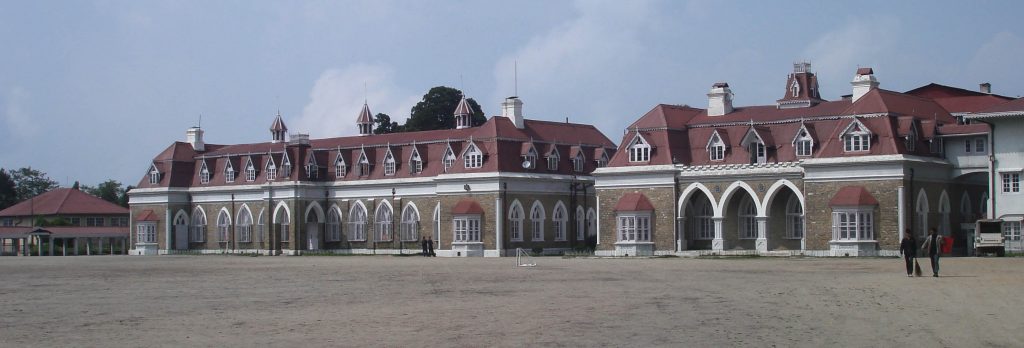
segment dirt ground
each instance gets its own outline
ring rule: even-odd
[[[943,258],[941,277],[907,278],[900,259],[753,258],[749,259],[588,259],[536,258],[537,268],[514,268],[514,259],[464,259],[380,256],[318,257],[171,256],[152,257],[95,256],[87,257],[0,257],[0,340],[0,346],[148,346],[384,346],[395,347],[412,346],[780,346],[948,346],[1024,346],[1024,258]]]

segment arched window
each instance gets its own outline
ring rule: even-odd
[[[951,234],[950,227],[951,219],[950,221],[951,206],[949,201],[948,194],[944,191],[940,196],[939,208],[940,218],[938,229],[939,234],[942,235],[948,236]]]
[[[588,210],[586,217],[587,222],[586,233],[587,234],[584,238],[591,236],[596,234],[596,211],[592,208]]]
[[[756,205],[754,206],[752,199],[749,197],[744,197],[740,204],[738,213],[739,233],[739,239],[752,239],[757,238]]]
[[[786,233],[786,238],[791,239],[801,239],[804,235],[804,217],[802,208],[798,198],[795,196],[791,196],[787,202],[786,213],[786,224],[787,228]]]
[[[375,216],[376,229],[378,241],[392,241],[393,223],[393,214],[391,206],[387,204],[381,204],[377,209]]]
[[[987,218],[988,216],[988,203],[989,199],[988,194],[986,191],[985,193],[983,193],[979,203],[979,213],[982,219],[983,218]]]
[[[585,213],[582,206],[578,206],[576,212],[575,221],[576,219],[576,240],[585,240]]]
[[[287,209],[281,208],[278,212],[276,220],[276,223],[280,225],[280,242],[290,242],[290,217]]]
[[[927,235],[929,226],[928,222],[929,206],[926,193],[922,190],[918,193],[916,205],[917,221],[916,227],[917,231],[917,236],[922,240]]]
[[[238,241],[242,243],[247,243],[251,242],[252,229],[252,225],[253,221],[251,213],[247,207],[243,207],[239,214],[237,226],[238,232]]]
[[[401,239],[404,241],[416,241],[419,237],[419,231],[420,217],[416,207],[409,203],[404,209],[402,214],[401,231]]]
[[[191,232],[190,235],[191,242],[204,242],[205,238],[207,221],[205,213],[201,208],[197,207],[193,210],[192,219],[192,223],[190,229]]]
[[[565,241],[567,237],[566,234],[566,228],[568,217],[564,205],[559,202],[555,207],[552,220],[553,224],[554,232],[554,241]]]
[[[543,207],[539,201],[535,201],[531,209],[530,217],[531,221],[532,233],[531,241],[544,241],[544,220],[546,219]]]
[[[694,223],[693,230],[695,240],[710,240],[715,237],[714,224],[714,210],[710,202],[707,198],[700,199],[694,207]]]
[[[513,202],[509,211],[509,230],[510,240],[515,241],[523,241],[523,226],[524,214],[522,206],[518,200]]]
[[[969,196],[968,192],[964,192],[961,201],[960,210],[961,222],[974,222],[974,215],[973,210]]]
[[[337,207],[332,207],[328,212],[326,226],[327,235],[326,236],[326,240],[329,242],[335,242],[341,240],[341,216],[340,212]]]
[[[266,224],[265,209],[261,209],[259,216],[256,222],[257,223],[256,228],[256,234],[255,238],[257,243],[262,243],[267,240],[266,237]]]
[[[225,242],[229,241],[229,235],[230,227],[231,223],[230,218],[226,210],[222,210],[219,214],[217,219],[218,235],[218,242]]]
[[[349,227],[348,229],[349,233],[349,240],[356,241],[366,241],[366,235],[367,213],[365,207],[361,204],[354,204],[350,210],[348,223]]]

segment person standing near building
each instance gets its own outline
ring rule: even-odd
[[[427,237],[422,237],[421,240],[421,253],[423,257],[425,257],[429,256],[428,249],[428,242],[429,244]]]
[[[436,257],[436,254],[434,250],[434,242],[432,239],[432,237],[428,236],[426,241],[427,249],[428,256],[435,257]]]
[[[933,277],[938,277],[939,269],[939,255],[941,251],[941,246],[945,243],[945,238],[937,234],[937,230],[935,228],[931,228],[927,237],[922,246],[922,250],[927,250],[933,272]]]
[[[914,260],[916,257],[916,242],[910,229],[908,229],[905,233],[900,245],[900,252],[905,259],[907,276],[909,277],[913,277],[914,264]]]

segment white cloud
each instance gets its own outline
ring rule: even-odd
[[[895,52],[902,29],[898,18],[891,16],[880,16],[882,17],[852,18],[844,25],[822,35],[805,49],[803,53],[804,57],[812,62],[813,69],[819,74],[822,91],[838,91],[840,95],[849,93],[849,82],[858,66],[865,66],[878,68],[880,63]]]
[[[611,91],[625,87],[621,84],[634,78],[631,70],[635,67],[643,66],[648,49],[644,45],[644,32],[657,18],[651,2],[643,1],[630,2],[608,1],[577,1],[575,5],[578,15],[560,25],[533,37],[522,46],[498,60],[494,69],[496,85],[491,100],[500,100],[514,93],[513,65],[518,63],[518,94],[524,97],[524,102],[535,107],[526,106],[524,112],[528,118],[559,120],[568,117],[578,122],[592,123],[604,129],[619,129],[622,116],[606,106],[625,101],[626,96]],[[498,102],[483,106],[488,115],[498,112]],[[586,95],[591,101],[578,100],[580,95]]]
[[[29,94],[21,87],[13,87],[5,93],[4,103],[5,105],[3,118],[7,125],[8,131],[12,137],[25,138],[35,135],[38,128],[32,116],[24,110],[23,105],[29,98]]]
[[[394,78],[395,74],[393,69],[385,65],[377,64],[357,64],[341,69],[329,69],[323,72],[315,83],[310,94],[310,100],[303,110],[302,115],[293,121],[285,120],[289,125],[289,131],[295,133],[308,133],[314,138],[351,135],[358,133],[354,123],[364,102],[368,102],[371,112],[388,114],[395,121],[401,124],[408,118],[410,109],[421,97],[398,88]]]

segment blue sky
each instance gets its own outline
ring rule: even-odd
[[[1016,16],[1024,12],[1024,1],[946,1],[773,2],[761,1],[476,1],[454,2],[398,1],[3,1],[0,6],[0,141],[0,168],[31,166],[42,170],[65,186],[76,181],[92,185],[110,178],[134,185],[142,178],[151,159],[201,118],[208,143],[267,142],[273,114],[280,110],[292,132],[306,132],[315,137],[350,135],[363,100],[368,99],[372,112],[385,112],[401,122],[428,88],[443,85],[459,88],[480,102],[488,115],[498,115],[501,99],[514,93],[513,64],[518,61],[518,89],[527,118],[593,123],[617,142],[625,126],[660,102],[706,107],[706,92],[713,82],[728,81],[739,105],[768,104],[781,97],[793,62],[809,60],[819,76],[823,98],[834,99],[850,92],[849,82],[858,66],[873,66],[882,88],[903,91],[932,82],[973,89],[981,82],[991,82],[995,93],[1014,96],[1024,95],[1024,27]]]

